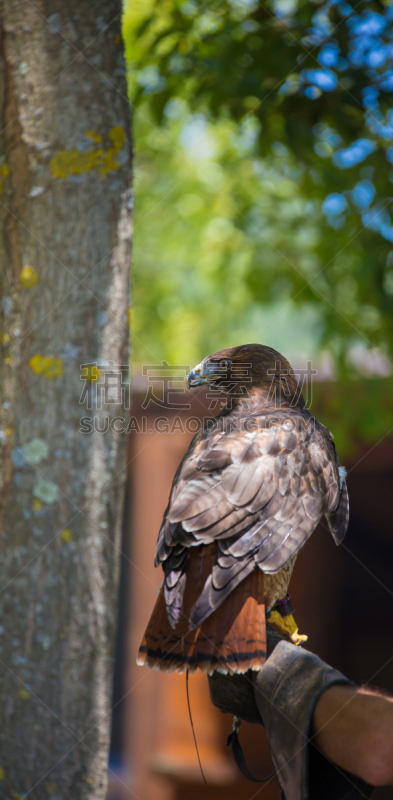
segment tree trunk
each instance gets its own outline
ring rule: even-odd
[[[128,364],[128,319],[131,222],[129,114],[120,24],[121,0],[4,0],[0,5],[0,182],[1,379],[0,426],[1,466],[0,651],[0,798],[105,798],[110,722],[110,695],[116,613],[122,509],[126,471],[126,436],[110,428],[114,417],[124,415],[118,400],[102,394],[105,366],[117,376],[119,365]],[[91,408],[87,411],[80,402],[81,392]],[[80,426],[83,415],[93,420]]]

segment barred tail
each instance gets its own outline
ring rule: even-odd
[[[266,658],[266,630],[264,596],[264,575],[258,567],[237,586],[226,600],[196,629],[192,630],[190,621],[191,611],[208,576],[211,572],[215,557],[215,545],[193,548],[189,558],[182,614],[176,628],[172,629],[167,616],[163,587],[161,590],[139,649],[137,663],[164,671],[193,672],[199,669],[209,674],[215,671],[226,673],[243,673],[250,669],[260,670]]]

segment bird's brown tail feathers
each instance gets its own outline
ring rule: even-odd
[[[187,565],[187,578],[181,618],[174,631],[170,626],[165,607],[164,591],[162,587],[139,649],[137,663],[164,671],[193,672],[199,669],[209,674],[215,671],[226,673],[243,673],[250,669],[259,670],[266,659],[266,628],[264,598],[263,573],[257,568],[241,583],[237,586],[227,599],[196,630],[190,630],[190,612],[199,595],[212,568],[215,555],[215,544],[203,547],[192,548]]]

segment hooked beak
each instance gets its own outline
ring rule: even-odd
[[[201,364],[199,364],[190,371],[187,377],[188,385],[191,388],[201,385],[206,382],[206,377],[202,375],[201,370]]]
[[[189,387],[191,388],[213,382],[222,376],[222,374],[216,372],[216,366],[202,361],[201,364],[199,364],[191,370],[187,377]]]

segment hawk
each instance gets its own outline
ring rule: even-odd
[[[206,384],[224,393],[227,405],[197,432],[176,472],[156,545],[155,564],[163,568],[164,580],[139,650],[138,663],[163,670],[183,672],[200,669],[206,672],[238,673],[261,669],[266,657],[266,614],[270,613],[269,622],[282,620],[282,626],[297,644],[307,637],[298,636],[292,615],[282,617],[276,610],[285,599],[296,556],[324,515],[336,545],[342,542],[348,526],[349,508],[345,469],[340,466],[330,431],[309,413],[290,364],[281,354],[267,346],[249,344],[223,350],[207,357],[188,374],[190,388]]]

